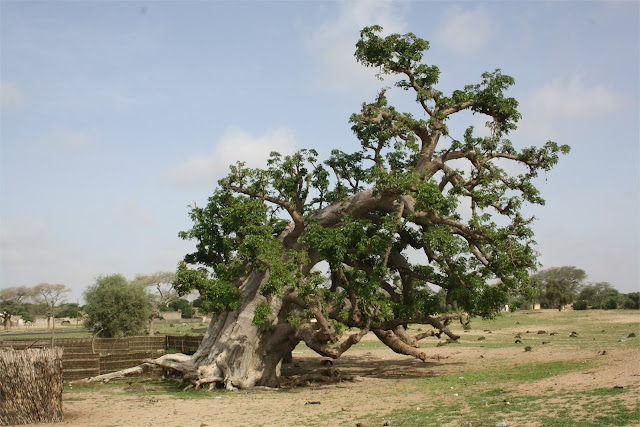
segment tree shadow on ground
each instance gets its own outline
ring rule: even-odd
[[[294,356],[292,362],[283,364],[281,375],[281,387],[292,387],[310,385],[314,383],[332,383],[363,378],[390,379],[416,379],[443,376],[453,371],[452,367],[457,366],[456,371],[460,371],[459,365],[463,365],[463,362],[457,362],[447,361],[448,357],[436,357],[423,362],[413,358],[382,357],[370,352],[360,356],[344,356],[335,360],[325,359],[318,356]]]

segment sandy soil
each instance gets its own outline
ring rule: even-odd
[[[170,395],[159,395],[140,393],[127,393],[126,387],[110,389],[106,392],[85,392],[77,394],[65,394],[64,406],[65,421],[58,425],[69,426],[210,426],[255,425],[292,426],[301,425],[297,414],[303,413],[307,416],[333,415],[334,422],[349,422],[365,415],[395,408],[424,404],[426,395],[409,394],[402,400],[385,396],[385,389],[401,387],[401,382],[409,378],[424,378],[460,373],[488,364],[493,360],[517,357],[519,362],[537,362],[574,359],[576,354],[564,352],[556,354],[552,351],[513,354],[510,350],[500,349],[483,351],[473,348],[446,347],[438,350],[438,357],[425,363],[398,355],[388,350],[355,351],[336,362],[332,368],[344,375],[355,375],[357,380],[331,384],[318,384],[279,391],[240,391],[204,399],[175,399]],[[604,387],[640,385],[640,368],[635,351],[610,353],[607,366],[601,369],[567,374],[549,378],[528,384],[525,393],[540,394],[550,390],[577,390]],[[322,369],[319,357],[302,354],[295,358],[300,368],[289,367],[285,372],[299,375],[309,371]],[[585,352],[584,359],[591,359],[594,354]]]
[[[640,370],[639,355],[635,349],[613,349],[602,356],[597,355],[592,349],[573,349],[569,352],[567,347],[539,346],[532,352],[525,352],[520,348],[489,348],[450,345],[429,349],[427,362],[395,354],[390,349],[352,350],[329,367],[322,366],[320,357],[309,351],[294,353],[294,363],[283,367],[283,374],[294,379],[310,372],[322,373],[328,369],[339,378],[351,378],[352,380],[327,384],[317,383],[281,390],[255,390],[217,393],[207,395],[203,398],[178,398],[169,394],[153,394],[153,387],[137,386],[135,393],[126,386],[112,386],[100,390],[64,394],[65,421],[57,425],[70,426],[237,426],[241,425],[294,426],[307,425],[309,419],[320,420],[315,425],[336,425],[342,423],[355,426],[359,417],[370,414],[384,415],[395,408],[419,407],[430,402],[429,392],[397,392],[405,390],[407,379],[421,379],[455,374],[463,376],[465,372],[499,366],[557,361],[580,360],[587,362],[585,369],[526,383],[526,389],[518,388],[518,393],[528,395],[542,395],[568,391],[577,391],[618,386],[640,390]],[[627,392],[624,396],[630,406],[637,405],[640,397]],[[512,334],[524,331],[516,325],[511,329],[493,333]],[[637,316],[627,319],[616,319],[620,323],[638,321]],[[397,391],[391,397],[385,392],[391,389]],[[600,365],[598,369],[592,368],[594,361]],[[538,338],[529,334],[530,339]]]

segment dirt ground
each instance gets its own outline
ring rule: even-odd
[[[640,365],[637,347],[613,349],[603,356],[596,355],[592,347],[567,351],[567,347],[539,346],[536,351],[526,352],[517,347],[491,348],[472,346],[449,345],[429,348],[427,362],[396,354],[386,348],[353,349],[328,367],[321,365],[322,358],[309,351],[294,352],[294,363],[283,366],[283,374],[294,380],[310,372],[329,374],[326,378],[345,379],[331,383],[316,382],[282,390],[259,390],[207,393],[202,397],[175,398],[180,394],[154,393],[153,387],[138,386],[134,391],[125,383],[103,389],[64,394],[64,422],[57,425],[70,426],[238,426],[242,425],[291,426],[310,425],[309,420],[314,419],[313,425],[357,425],[359,418],[372,414],[384,415],[391,410],[428,404],[431,395],[413,390],[402,393],[407,380],[443,377],[450,375],[459,375],[511,363],[539,363],[582,360],[586,363],[607,359],[597,369],[591,368],[565,373],[526,383],[526,387],[517,389],[521,395],[542,395],[552,389],[554,393],[618,387],[640,390]],[[638,404],[639,396],[627,393],[625,397],[631,407]],[[523,328],[515,327],[494,332],[510,336]],[[616,318],[616,322],[631,322],[639,320],[636,316],[628,319]],[[527,422],[507,425],[540,425]],[[367,336],[368,341],[376,338]]]

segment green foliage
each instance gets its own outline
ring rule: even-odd
[[[611,284],[606,282],[599,282],[597,283],[589,284],[582,287],[577,298],[577,302],[580,307],[584,304],[585,308],[589,307],[595,309],[614,309],[618,307],[618,302],[619,292],[613,288]]]
[[[270,305],[265,302],[260,302],[256,307],[254,314],[254,319],[253,317],[252,323],[256,326],[261,327],[264,325],[272,311]]]
[[[179,264],[175,279],[174,286],[181,295],[187,294],[194,290],[198,290],[203,297],[200,306],[207,312],[220,313],[227,310],[233,310],[238,308],[240,303],[240,295],[236,287],[232,284],[224,280],[212,278],[209,270],[203,267],[196,269],[190,269],[186,263],[183,262]]]
[[[29,309],[31,305],[26,302],[34,296],[34,289],[24,286],[20,286],[18,287],[9,287],[0,290],[0,321],[4,325],[5,329],[9,329],[12,316],[21,316],[26,321],[33,321],[33,315]]]
[[[145,290],[144,286],[129,283],[125,277],[119,274],[97,277],[95,283],[86,289],[84,293],[84,298],[86,302],[84,309],[86,315],[85,324],[86,328],[95,332],[101,331],[100,335],[104,337],[116,337],[142,334],[152,313],[153,307],[149,297]]]
[[[618,308],[627,309],[640,309],[640,292],[633,292],[628,294],[620,294],[618,301]]]
[[[76,319],[74,318],[80,317],[80,309],[78,303],[66,303],[64,304],[60,304],[56,311],[56,317],[61,318],[71,318]]]
[[[586,310],[588,307],[587,301],[579,299],[573,304],[573,309],[576,310]]]

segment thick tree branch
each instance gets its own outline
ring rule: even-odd
[[[428,317],[425,322],[444,333],[452,339],[455,340],[459,339],[460,337],[452,332],[443,322],[455,318],[461,318],[461,316],[456,314],[449,315],[437,318],[433,317]]]
[[[284,200],[279,199],[260,192],[251,191],[243,187],[227,184],[227,188],[235,192],[264,200],[271,203],[275,204],[285,209],[290,215],[293,221],[297,224],[303,225],[303,220],[301,215],[292,204]]]
[[[442,115],[448,116],[450,115],[469,108],[473,106],[475,102],[471,100],[470,101],[466,101],[457,106],[447,108],[439,111]]]
[[[391,330],[374,329],[372,330],[375,334],[381,341],[395,352],[401,354],[412,356],[417,358],[423,361],[427,358],[425,353],[407,344],[402,340]]]
[[[336,346],[331,346],[326,343],[318,339],[317,331],[316,333],[310,325],[304,325],[298,329],[297,336],[305,342],[308,346],[319,354],[326,357],[330,357],[335,359],[339,357],[346,351],[361,340],[369,331],[370,327],[370,321],[368,321],[365,327],[358,332],[350,335],[343,342]]]

